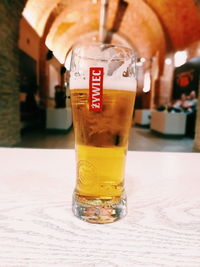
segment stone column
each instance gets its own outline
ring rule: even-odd
[[[19,61],[18,44],[19,26],[19,22],[25,1],[23,0],[2,0],[0,3],[0,23],[1,27],[0,36],[1,41],[0,42],[0,146],[12,146],[16,144],[20,141],[20,122],[19,99]]]
[[[200,152],[200,81],[199,83],[198,97],[197,112],[196,122],[195,131],[194,147],[194,151],[199,152]]]

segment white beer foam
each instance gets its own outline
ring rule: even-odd
[[[136,91],[137,85],[136,79],[133,77],[123,77],[119,79],[119,78],[114,79],[114,77],[110,77],[106,76],[108,77],[104,77],[103,84],[103,89],[125,90],[128,91]],[[80,78],[70,78],[70,88],[71,90],[76,89],[85,89],[89,88],[89,79],[85,79],[78,77]]]

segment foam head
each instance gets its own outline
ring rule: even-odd
[[[135,57],[133,52],[131,49],[119,46],[109,45],[96,45],[92,45],[78,46],[74,51],[72,56],[72,60],[70,76],[70,89],[85,89],[89,88],[89,71],[90,67],[102,67],[104,71],[103,82],[103,89],[110,89],[121,90],[136,91],[136,82],[134,70],[135,61]]]
[[[137,84],[136,83],[136,79],[133,77],[123,77],[120,79],[115,79],[114,77],[104,76],[103,85],[103,89],[125,90],[128,91],[136,91]],[[89,80],[88,78],[76,77],[78,78],[71,77],[70,80],[70,88],[71,90],[76,89],[85,89],[89,88]]]

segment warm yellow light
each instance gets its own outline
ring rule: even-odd
[[[42,0],[38,1],[34,0],[28,0],[22,14],[39,36],[42,36],[43,34],[44,28],[46,24],[48,18],[53,9],[56,7],[60,0]]]
[[[184,64],[185,62],[186,64],[187,58],[187,52],[185,51],[179,51],[175,53],[174,58],[174,63],[175,67],[178,67]]]
[[[28,21],[30,25],[34,28],[36,21],[36,17],[35,17],[33,12],[29,9],[27,9],[25,8],[22,14],[27,21]]]
[[[144,63],[146,60],[146,59],[142,57],[140,60],[140,62]]]
[[[143,92],[147,93],[148,92],[150,91],[151,83],[150,73],[148,72],[147,71],[144,75],[144,83]]]
[[[166,64],[169,65],[173,62],[172,61],[170,58],[166,58],[165,61]]]

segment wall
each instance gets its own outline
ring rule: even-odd
[[[37,77],[39,77],[39,62],[40,44],[40,38],[36,32],[29,24],[23,16],[20,21],[19,41],[18,44],[19,48],[32,58],[36,60],[37,68]],[[39,78],[38,81],[39,83]]]
[[[47,85],[48,86],[47,91],[47,95],[48,99],[47,103],[47,107],[52,107],[52,109],[55,105],[54,94],[55,96],[55,91],[54,87],[59,84],[60,86],[61,84],[61,73],[60,75],[61,66],[60,62],[54,57],[50,60],[45,62],[46,73]]]
[[[195,136],[194,143],[194,151],[200,152],[200,77],[199,79],[199,85],[198,92],[199,90],[198,97],[198,104],[196,120]],[[189,47],[188,51],[188,55],[189,59],[200,56],[200,41],[194,43]]]
[[[53,98],[54,98],[55,88],[54,90],[55,85],[59,84],[60,86],[61,82],[61,77],[60,73],[61,65],[58,60],[54,57],[49,61],[48,60],[48,64],[46,64],[46,66],[48,74],[48,89],[49,87],[48,93],[48,97]]]
[[[174,58],[173,60],[174,54],[169,54],[167,55],[166,55],[164,63],[162,76],[160,77],[160,81],[159,85],[160,87],[159,98],[159,102],[157,103],[158,107],[160,105],[166,105],[170,103],[172,99],[172,87],[173,83],[174,67]]]
[[[42,45],[43,40],[40,37],[37,33],[31,26],[27,20],[23,17],[22,17],[20,21],[20,36],[18,44],[20,49],[36,61],[37,75],[37,82],[41,89],[40,79],[40,75],[39,68],[41,67],[40,63],[41,63],[40,53],[42,53],[44,71],[43,76],[42,78],[45,79],[45,94],[40,96],[47,98],[47,106],[54,106],[54,86],[61,83],[60,74],[60,69],[61,65],[58,61],[54,56],[50,60],[46,60],[46,58],[48,51],[47,47]]]
[[[198,97],[198,105],[197,112],[196,121],[195,132],[194,147],[194,151],[199,152],[200,152],[200,107],[199,109],[200,105],[200,80],[199,83],[199,88],[198,92],[199,90]]]
[[[40,38],[33,28],[31,27],[24,17],[22,17],[20,21],[19,39],[18,44],[20,49],[22,50],[37,61],[38,61],[39,57],[39,50],[40,42]]]
[[[0,17],[1,31],[0,54],[0,146],[12,146],[20,141],[20,124],[19,101],[19,72],[18,74],[19,66],[18,49],[17,45],[19,32],[19,22],[24,3],[25,1],[21,0],[9,1],[5,0],[0,2]]]

